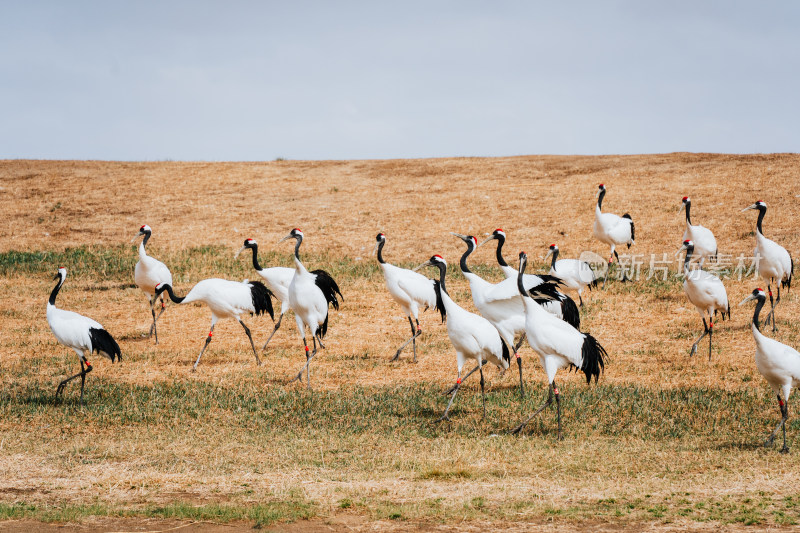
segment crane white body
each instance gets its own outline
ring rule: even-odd
[[[681,210],[685,209],[686,215],[686,228],[683,235],[683,241],[689,240],[694,243],[694,252],[692,255],[693,259],[697,260],[702,264],[706,259],[711,260],[715,258],[718,251],[717,242],[712,231],[704,226],[696,224],[692,224],[690,211],[691,209],[691,199],[688,197],[683,197],[681,203]]]
[[[743,300],[740,305],[752,300],[758,300],[751,324],[751,329],[755,342],[755,361],[758,371],[765,379],[777,397],[781,414],[781,420],[765,442],[765,446],[771,445],[779,429],[783,428],[783,446],[780,453],[787,453],[785,424],[789,417],[788,403],[792,389],[800,385],[800,353],[793,348],[774,339],[765,336],[760,330],[758,319],[761,310],[766,300],[766,294],[760,289],[755,289],[752,294]]]
[[[391,361],[398,359],[403,349],[411,342],[413,347],[413,361],[416,361],[416,339],[421,333],[421,327],[419,323],[419,315],[420,309],[436,308],[436,282],[412,270],[398,267],[387,262],[383,258],[382,253],[386,240],[385,234],[379,233],[376,237],[376,244],[374,250],[377,254],[377,258],[383,273],[386,286],[392,298],[403,310],[408,319],[411,329],[411,336],[397,351]]]
[[[619,262],[619,257],[615,247],[625,244],[629,247],[635,243],[634,224],[630,215],[619,216],[615,214],[602,212],[602,203],[607,190],[604,185],[600,183],[598,193],[598,198],[595,211],[595,219],[593,227],[593,233],[595,238],[606,245],[610,246],[610,254],[603,286],[607,280],[609,268],[615,256]]]
[[[117,343],[99,322],[75,312],[61,309],[55,306],[56,297],[66,278],[67,272],[65,268],[59,268],[56,277],[59,281],[52,292],[46,308],[46,317],[50,328],[57,341],[61,344],[70,348],[77,354],[81,367],[81,372],[62,381],[57,389],[56,397],[58,397],[68,382],[78,377],[82,379],[80,401],[83,402],[83,394],[86,374],[93,369],[88,359],[88,355],[95,351],[114,362],[116,357],[121,361],[121,353]]]
[[[576,259],[558,259],[559,249],[556,244],[551,244],[547,254],[544,259],[552,255],[553,257],[549,274],[560,279],[565,288],[577,291],[580,300],[580,304],[583,305],[582,298],[582,292],[584,288],[590,288],[596,285],[596,277],[594,272],[591,267],[587,262]]]
[[[144,237],[139,245],[138,250],[139,259],[135,266],[134,277],[135,284],[148,296],[153,322],[150,329],[150,335],[155,335],[155,341],[158,345],[157,325],[157,321],[165,309],[165,304],[163,296],[161,300],[161,309],[157,316],[153,308],[156,302],[155,292],[156,288],[159,284],[173,284],[172,276],[170,271],[166,265],[160,261],[148,255],[146,251],[146,245],[152,234],[151,228],[147,225],[142,225],[137,235],[133,238],[132,242],[142,236]]]

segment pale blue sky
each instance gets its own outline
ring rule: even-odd
[[[800,2],[664,1],[507,2],[437,1],[386,2],[18,1],[0,1],[0,158],[160,160],[220,160],[327,159],[706,151],[738,153],[800,151]]]

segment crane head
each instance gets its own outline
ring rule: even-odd
[[[424,267],[429,266],[434,266],[439,267],[443,266],[446,267],[447,265],[446,261],[441,255],[435,254],[437,255],[432,256],[429,260],[421,264],[412,270],[417,271]]]
[[[67,271],[65,267],[58,267],[57,272],[54,277],[53,280],[59,280],[63,281],[66,277],[67,273]]]
[[[602,182],[600,185],[599,183],[598,189],[596,193],[596,196],[598,196],[606,191],[606,188],[604,184]]]
[[[519,254],[519,271],[521,274],[524,270],[527,264],[528,258],[527,254],[523,251],[522,250]]]
[[[765,202],[761,200],[760,200],[755,203],[745,208],[740,212],[743,212],[752,209],[759,210],[759,211],[768,209],[767,208],[767,206]]]
[[[547,254],[544,256],[543,261],[547,259],[549,256],[558,251],[558,246],[555,244],[550,244]]]
[[[303,238],[303,233],[299,228],[295,228],[290,231],[290,233],[279,241],[277,242],[279,243],[283,242],[291,238],[294,238],[298,240],[302,240]]]
[[[681,201],[679,212],[680,213],[691,203],[691,199],[687,196],[684,196]]]
[[[140,236],[144,236],[145,235],[153,233],[151,229],[148,224],[147,226],[146,224],[141,226],[138,232],[131,241],[131,242],[135,242]]]
[[[248,238],[244,240],[243,247],[237,251],[234,257],[234,258],[238,258],[239,255],[244,251],[249,248],[250,249],[255,249],[257,246],[257,242],[253,239]]]
[[[489,234],[484,234],[488,237],[486,239],[476,246],[476,249],[493,240],[498,240],[504,243],[506,236],[504,229],[498,228],[493,231],[493,232]]]
[[[379,247],[382,243],[386,241],[386,237],[384,233],[380,232],[382,233],[377,234],[376,239],[376,243],[373,249],[372,254],[374,255],[377,251]]]
[[[755,288],[751,294],[739,303],[740,306],[748,302],[753,300],[766,299],[766,295],[761,288]]]
[[[474,236],[466,235],[458,234],[460,233],[451,232],[451,234],[461,239],[466,243],[472,246],[477,249],[478,245],[477,240]]]

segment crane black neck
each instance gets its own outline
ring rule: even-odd
[[[445,282],[447,268],[446,264],[439,263],[435,263],[434,266],[438,266],[440,273],[439,283],[441,291],[447,293]]]
[[[505,236],[501,235],[496,237],[498,242],[496,252],[496,256],[498,263],[501,267],[507,267],[508,265],[504,259],[502,255],[502,249],[504,245],[505,241]]]
[[[688,201],[685,204],[686,217],[686,221],[688,225],[692,225],[690,217],[690,213],[691,203],[692,202]]]
[[[523,278],[524,272],[527,265],[527,261],[521,261],[517,278],[517,283],[518,289],[520,293],[523,297],[530,296],[526,291],[524,287]]]
[[[597,206],[600,209],[602,209],[602,204],[606,191],[605,189],[601,189],[598,197]]]
[[[764,296],[758,297],[758,302],[755,308],[754,314],[752,322],[756,329],[760,331],[759,319],[759,315],[761,310],[765,303],[766,299]]]
[[[56,299],[57,296],[62,285],[64,281],[64,279],[60,277],[59,276],[59,281],[53,289],[51,293],[48,301],[50,305],[55,305]]]
[[[559,254],[559,249],[557,248],[555,248],[552,253],[552,255],[551,268],[555,269],[555,266],[558,254]]]
[[[258,259],[258,245],[254,243],[250,247],[252,250],[252,257],[253,265],[256,271],[261,271],[262,269],[260,266]]]
[[[142,246],[145,248],[152,234],[150,231],[146,231],[145,233],[144,231],[144,238],[142,242]]]
[[[303,238],[302,236],[298,236],[294,238],[296,238],[295,253],[295,258],[296,258],[299,263],[300,261],[299,250],[302,243]]]
[[[467,242],[467,249],[462,256],[460,260],[460,268],[463,273],[471,273],[467,265],[467,258],[474,250],[474,242],[471,240]]]
[[[385,261],[382,256],[382,251],[386,241],[385,240],[381,240],[378,245],[377,254],[377,259],[379,263],[383,264],[386,262]]]
[[[762,223],[766,213],[766,207],[760,207],[758,209],[759,211],[759,215],[757,221],[757,228],[758,232],[762,234],[762,236],[764,235],[762,227]]]
[[[174,303],[178,304],[182,303],[185,297],[177,297],[174,292],[172,286],[168,284],[166,284],[161,287],[161,289],[155,293],[157,298],[161,292],[167,292],[170,298]]]
[[[694,250],[694,246],[688,246],[686,249],[686,254],[684,262],[684,269],[687,270]]]

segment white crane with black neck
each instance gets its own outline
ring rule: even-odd
[[[527,341],[539,357],[548,379],[548,398],[537,410],[512,431],[518,433],[536,416],[551,404],[555,395],[558,423],[558,440],[562,440],[562,432],[560,412],[560,393],[554,381],[558,369],[574,367],[584,372],[588,384],[593,376],[597,380],[604,368],[607,355],[605,350],[591,334],[581,332],[546,312],[534,301],[533,296],[555,298],[554,285],[545,283],[529,292],[524,285],[523,276],[527,263],[527,255],[521,251],[517,288],[524,302],[526,320],[525,324]]]
[[[771,306],[771,310],[765,321],[766,325],[772,323],[773,332],[777,330],[775,316],[775,309],[781,300],[781,287],[790,289],[794,270],[793,260],[788,251],[780,245],[764,236],[763,232],[762,223],[768,207],[765,202],[759,201],[742,210],[742,212],[752,209],[759,211],[756,229],[756,246],[754,253],[759,275],[768,283],[768,290]],[[773,294],[771,288],[773,284],[777,287],[777,299],[773,301]]]
[[[328,323],[328,308],[329,304],[338,310],[339,306],[336,294],[344,300],[336,281],[325,271],[320,269],[309,272],[300,260],[299,250],[305,236],[300,229],[296,228],[278,242],[283,242],[292,238],[296,240],[294,255],[295,272],[288,293],[290,308],[294,311],[297,327],[304,344],[306,358],[306,362],[299,372],[290,382],[302,379],[303,370],[307,371],[307,385],[310,389],[310,364],[317,352],[317,341],[324,350],[323,339],[327,331]],[[312,334],[313,352],[309,353],[309,348],[306,340],[305,331],[306,325]]]
[[[469,312],[454,302],[447,292],[445,281],[446,279],[447,263],[438,253],[414,270],[427,266],[439,268],[439,283],[437,287],[437,295],[440,299],[440,307],[446,316],[447,331],[451,342],[456,351],[458,376],[448,404],[439,421],[446,420],[450,409],[462,383],[462,369],[467,360],[474,360],[477,364],[476,368],[480,373],[480,381],[484,419],[486,414],[485,397],[485,383],[483,371],[483,365],[489,362],[497,366],[502,374],[508,369],[510,362],[509,348],[491,322],[479,315]]]
[[[619,256],[615,247],[626,244],[628,248],[635,243],[635,230],[633,221],[628,212],[621,217],[615,214],[602,212],[602,204],[606,191],[606,187],[601,183],[598,188],[593,231],[595,238],[605,244],[610,245],[611,251],[603,283],[603,289],[608,278],[608,273],[614,258],[616,258],[619,265]],[[623,268],[623,281],[629,280],[627,273]]]
[[[551,244],[548,251],[543,260],[545,260],[552,255],[551,266],[549,274],[560,279],[565,288],[577,291],[579,296],[580,306],[584,305],[582,299],[582,290],[585,288],[591,289],[597,286],[598,281],[594,272],[591,267],[587,262],[577,259],[558,259],[559,249],[556,244]]]
[[[746,298],[739,305],[753,300],[757,301],[751,325],[752,333],[756,344],[755,359],[757,369],[767,381],[777,398],[781,415],[781,420],[764,443],[765,447],[771,446],[778,431],[783,428],[783,446],[779,452],[784,453],[790,452],[786,442],[786,430],[785,425],[789,417],[788,402],[793,387],[800,386],[800,353],[793,348],[768,337],[761,333],[759,323],[759,314],[766,301],[766,296],[763,290],[757,288]]]
[[[699,342],[707,335],[709,336],[709,361],[711,358],[712,342],[714,323],[718,310],[724,320],[726,316],[730,319],[730,307],[725,287],[721,280],[715,275],[702,269],[700,265],[691,271],[689,267],[694,249],[694,243],[690,240],[685,240],[676,255],[685,249],[686,253],[684,264],[684,290],[689,300],[696,308],[701,317],[704,327],[704,333],[693,343],[690,354],[692,357],[697,351]],[[706,315],[709,321],[707,325],[706,321]]]
[[[257,273],[261,276],[265,283],[272,293],[281,303],[280,315],[275,325],[272,333],[263,346],[261,350],[265,350],[270,341],[281,325],[282,318],[289,309],[288,291],[295,272],[294,268],[284,267],[276,267],[262,268],[259,263],[258,256],[258,243],[253,239],[246,239],[243,246],[235,255],[235,259],[243,252],[248,249],[252,250],[252,258],[253,266]]]
[[[377,259],[383,272],[387,289],[394,300],[400,305],[407,317],[411,328],[411,337],[399,347],[391,361],[396,361],[405,347],[411,342],[413,346],[413,362],[417,361],[416,348],[416,338],[421,335],[421,327],[419,321],[419,311],[421,307],[425,310],[431,307],[440,311],[444,323],[444,309],[437,309],[437,300],[436,287],[438,281],[430,279],[417,272],[392,265],[384,260],[382,253],[386,240],[385,233],[379,233],[376,237],[376,242],[373,253],[377,253]]]
[[[258,365],[262,365],[257,353],[250,330],[240,317],[246,313],[260,315],[267,313],[274,319],[273,308],[271,300],[272,293],[260,282],[247,280],[240,282],[216,278],[199,281],[184,298],[176,296],[171,284],[161,284],[156,287],[156,297],[166,291],[173,302],[177,304],[184,304],[194,302],[203,302],[209,307],[212,317],[210,329],[200,353],[191,371],[195,372],[202,356],[212,339],[215,326],[219,320],[228,318],[237,320],[243,328],[249,340]]]
[[[83,404],[84,389],[86,376],[93,368],[86,355],[96,352],[110,359],[113,364],[117,360],[122,361],[119,345],[101,324],[89,318],[72,311],[56,308],[56,297],[67,276],[67,268],[60,267],[53,279],[58,281],[49,298],[46,311],[47,321],[58,342],[74,350],[78,356],[81,367],[80,372],[61,381],[57,389],[55,396],[57,400],[69,382],[79,377],[81,381],[80,403]]]
[[[697,260],[702,264],[707,258],[710,261],[716,258],[718,251],[717,243],[712,231],[704,226],[692,224],[690,215],[691,201],[690,197],[683,197],[681,201],[681,212],[685,209],[686,227],[683,237],[683,241],[690,240],[694,243],[694,249],[693,258]]]
[[[146,246],[152,235],[152,229],[147,225],[142,225],[137,235],[130,242],[134,242],[140,237],[144,236],[138,248],[139,260],[135,266],[134,279],[137,286],[148,295],[153,322],[151,326],[149,336],[155,336],[155,343],[158,344],[157,326],[156,325],[158,319],[165,310],[165,303],[163,295],[161,298],[161,308],[157,316],[155,313],[154,307],[157,301],[154,295],[156,286],[161,283],[172,284],[172,276],[170,271],[166,265],[160,261],[148,255],[146,251]]]

